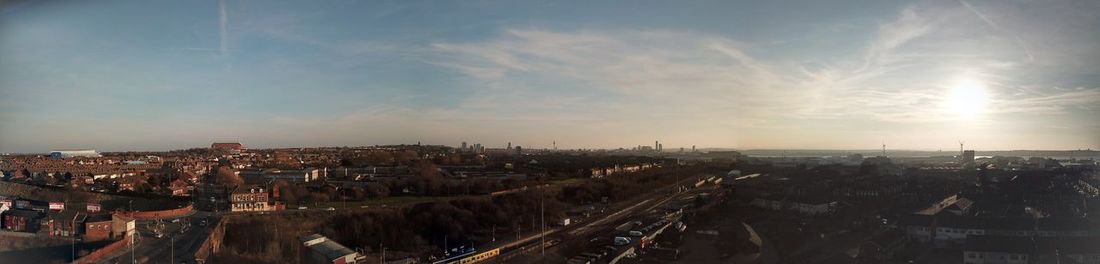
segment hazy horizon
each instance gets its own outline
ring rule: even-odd
[[[699,152],[718,151],[738,151],[743,153],[781,151],[796,152],[828,152],[851,153],[871,153],[876,154],[882,151],[881,149],[862,148],[840,149],[787,148],[752,148],[714,147],[695,146]],[[47,154],[51,151],[66,150],[84,150],[91,149],[100,152],[162,152],[201,148],[208,148],[210,144],[185,147],[164,149],[148,148],[126,149],[72,148],[62,148],[25,152],[0,152],[0,154]],[[405,143],[358,145],[328,145],[306,146],[250,146],[244,143],[245,149],[284,149],[307,148],[337,148],[346,147],[350,148],[405,145],[414,145],[418,142],[407,142]],[[969,150],[975,150],[979,155],[983,152],[1081,152],[1100,153],[1100,150],[1086,148],[1080,149],[979,149],[965,148]],[[887,149],[888,153],[928,153],[941,152],[947,155],[954,155],[958,152],[957,145],[955,149]],[[567,148],[558,146],[558,150],[568,151],[577,150],[601,150],[612,151],[621,149],[630,150],[636,146],[626,146],[606,148]],[[515,146],[521,146],[526,149],[537,150],[553,149],[553,146],[524,146],[516,144]],[[458,148],[462,142],[455,144],[447,144],[419,142],[423,145],[445,146]],[[482,145],[488,149],[505,149],[507,143],[500,145]],[[671,147],[665,146],[664,152],[669,153],[679,152],[681,147]],[[684,152],[691,151],[691,146],[684,146]],[[241,143],[228,141],[217,141],[221,143]],[[477,142],[465,142],[471,145]]]
[[[782,3],[751,1],[677,2],[556,2],[382,1],[356,2],[236,1],[232,0],[174,2],[114,0],[108,1],[7,1],[0,5],[0,153],[40,153],[55,149],[91,148],[106,151],[187,149],[221,141],[238,141],[250,146],[292,147],[415,144],[457,145],[461,142],[546,148],[556,141],[559,149],[632,147],[660,140],[668,151],[695,146],[721,146],[738,149],[876,149],[885,142],[889,149],[957,150],[959,140],[972,149],[1100,149],[1100,1],[861,1]]]

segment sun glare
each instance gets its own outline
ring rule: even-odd
[[[945,104],[947,109],[951,112],[962,117],[973,117],[985,111],[989,99],[983,83],[972,79],[964,79],[956,82],[950,89],[949,93],[946,98]]]

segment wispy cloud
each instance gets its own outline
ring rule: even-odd
[[[1088,87],[1073,91],[1046,89],[1043,95],[1013,96],[1008,91],[1021,83],[1010,74],[1026,61],[957,49],[951,41],[970,41],[954,35],[960,30],[980,35],[981,29],[960,29],[951,22],[961,18],[958,9],[909,7],[900,11],[894,19],[881,23],[860,51],[838,57],[811,70],[801,66],[798,58],[762,58],[757,51],[735,39],[707,33],[663,30],[609,31],[557,31],[534,28],[512,28],[503,30],[499,36],[485,41],[460,43],[440,42],[432,45],[438,55],[430,62],[463,73],[473,81],[470,85],[484,88],[469,100],[480,106],[476,111],[498,111],[522,115],[525,108],[537,105],[557,110],[564,116],[584,115],[586,120],[605,120],[628,119],[641,115],[664,123],[687,119],[693,122],[722,124],[728,127],[749,128],[799,127],[804,122],[838,121],[861,127],[883,122],[890,124],[941,124],[967,118],[944,107],[954,82],[961,78],[980,78],[990,92],[988,116],[1016,114],[1059,115],[1071,108],[1100,104],[1100,88]],[[578,95],[567,101],[551,100],[566,95]],[[551,98],[534,102],[531,98]],[[579,113],[576,108],[592,110]],[[473,111],[460,108],[456,112]]]
[[[228,12],[226,6],[226,0],[219,0],[219,49],[222,56],[224,57],[229,55],[228,42]]]
[[[968,2],[964,0],[958,0],[968,10],[975,15],[992,28],[997,31],[1008,35],[1012,37],[1017,45],[1027,56],[1029,62],[1034,61],[1034,57],[1030,50],[1026,46],[1023,40],[1019,35],[1009,31],[1003,30],[999,25],[995,23],[984,14],[976,9]]]
[[[1066,145],[1092,141],[1100,131],[1092,120],[1100,111],[1098,19],[1099,1],[1059,1],[1030,4],[973,0],[920,1],[904,6],[889,4],[829,3],[819,10],[762,1],[699,4],[694,13],[638,9],[667,18],[620,16],[618,8],[557,6],[535,10],[523,5],[479,5],[461,1],[429,5],[351,1],[314,5],[292,2],[213,1],[131,5],[140,12],[123,12],[106,5],[26,4],[4,9],[0,69],[0,149],[40,149],[58,137],[72,144],[117,136],[118,147],[128,138],[149,135],[148,142],[196,131],[189,140],[202,143],[208,137],[235,138],[267,145],[333,143],[362,138],[361,143],[404,142],[414,139],[449,141],[508,138],[518,144],[561,143],[595,147],[622,146],[659,139],[670,144],[758,147],[849,147],[897,134],[914,142],[954,142],[959,134],[983,134],[1007,146],[1036,137],[1037,132],[1017,132],[1020,128],[1061,127],[1055,137]],[[974,79],[987,93],[981,117],[968,117],[949,107],[950,97],[955,82]],[[94,134],[68,132],[65,122],[99,131]],[[180,129],[181,112],[202,117]],[[196,11],[195,15],[163,12],[167,6]],[[86,116],[117,117],[107,127]],[[791,17],[809,10],[813,18]],[[584,16],[564,16],[582,8]],[[64,7],[63,15],[44,11]]]

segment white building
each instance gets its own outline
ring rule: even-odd
[[[231,212],[253,212],[274,211],[275,207],[270,204],[268,194],[263,188],[254,186],[252,187],[241,187],[233,191],[230,197],[231,207]]]
[[[64,159],[76,157],[102,157],[96,150],[90,149],[85,150],[55,150],[50,152],[50,157],[53,159]]]

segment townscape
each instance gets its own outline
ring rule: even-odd
[[[974,156],[982,153],[964,149],[954,155],[920,156],[902,151],[895,157],[885,148],[880,152],[793,153],[777,156],[722,150],[663,150],[661,144],[611,150],[496,148],[464,143],[459,146],[425,145],[275,149],[249,149],[240,143],[214,143],[209,147],[163,152],[97,152],[93,150],[59,150],[46,155],[5,155],[0,163],[4,246],[0,258],[11,260],[32,258],[50,262],[109,263],[154,262],[189,263],[245,262],[356,263],[529,263],[690,263],[728,261],[735,263],[904,263],[909,261],[999,259],[1025,262],[1070,259],[1085,263],[1100,259],[1097,237],[1098,185],[1096,150],[1020,154],[1055,154],[1063,157]]]
[[[1100,264],[1100,0],[871,0],[790,1],[516,0],[187,0],[0,0],[0,264],[267,264]]]

